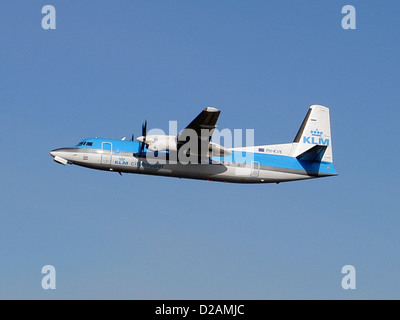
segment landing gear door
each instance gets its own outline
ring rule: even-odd
[[[112,143],[110,142],[102,142],[101,147],[102,151],[101,156],[101,164],[111,164],[112,158]]]

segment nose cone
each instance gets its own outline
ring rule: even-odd
[[[69,150],[66,148],[58,148],[60,149],[55,149],[51,151],[50,150],[50,155],[53,157],[54,161],[55,161],[63,165],[65,165],[69,162],[70,158],[70,150]]]
[[[50,150],[50,154],[53,158],[56,157],[60,157],[64,158],[68,157],[71,152],[70,148],[58,148],[51,151]]]
[[[53,157],[57,156],[58,154],[59,156],[59,149],[55,149],[51,151],[50,150],[50,155]]]

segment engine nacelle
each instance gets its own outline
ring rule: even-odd
[[[221,145],[211,142],[210,142],[209,146],[209,150],[210,156],[217,156],[219,157],[228,156],[232,154],[230,150],[228,149],[227,149]]]
[[[161,151],[176,151],[177,149],[176,137],[174,136],[162,135],[149,135],[145,137],[145,140],[143,136],[137,138],[137,141],[141,142],[145,142],[147,146],[147,149],[154,152]]]
[[[164,151],[177,151],[177,136],[159,135],[147,135],[145,139],[144,136],[139,136],[136,140],[142,143],[146,143],[147,149],[153,152]],[[206,157],[219,156],[226,156],[231,155],[231,151],[216,143],[210,142],[208,149],[202,156]],[[198,141],[195,142],[198,143]]]

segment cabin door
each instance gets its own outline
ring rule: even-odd
[[[102,142],[101,147],[102,151],[101,156],[101,164],[111,164],[112,158],[112,143],[110,142]]]
[[[251,168],[250,177],[257,177],[259,176],[260,164],[258,161],[252,161],[251,164]]]

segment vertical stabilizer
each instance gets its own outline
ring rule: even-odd
[[[326,146],[326,150],[323,154],[321,161],[333,162],[331,133],[330,126],[329,108],[319,105],[312,105],[309,109],[307,114],[297,134],[293,143],[291,153],[293,157],[297,157],[316,146]]]

